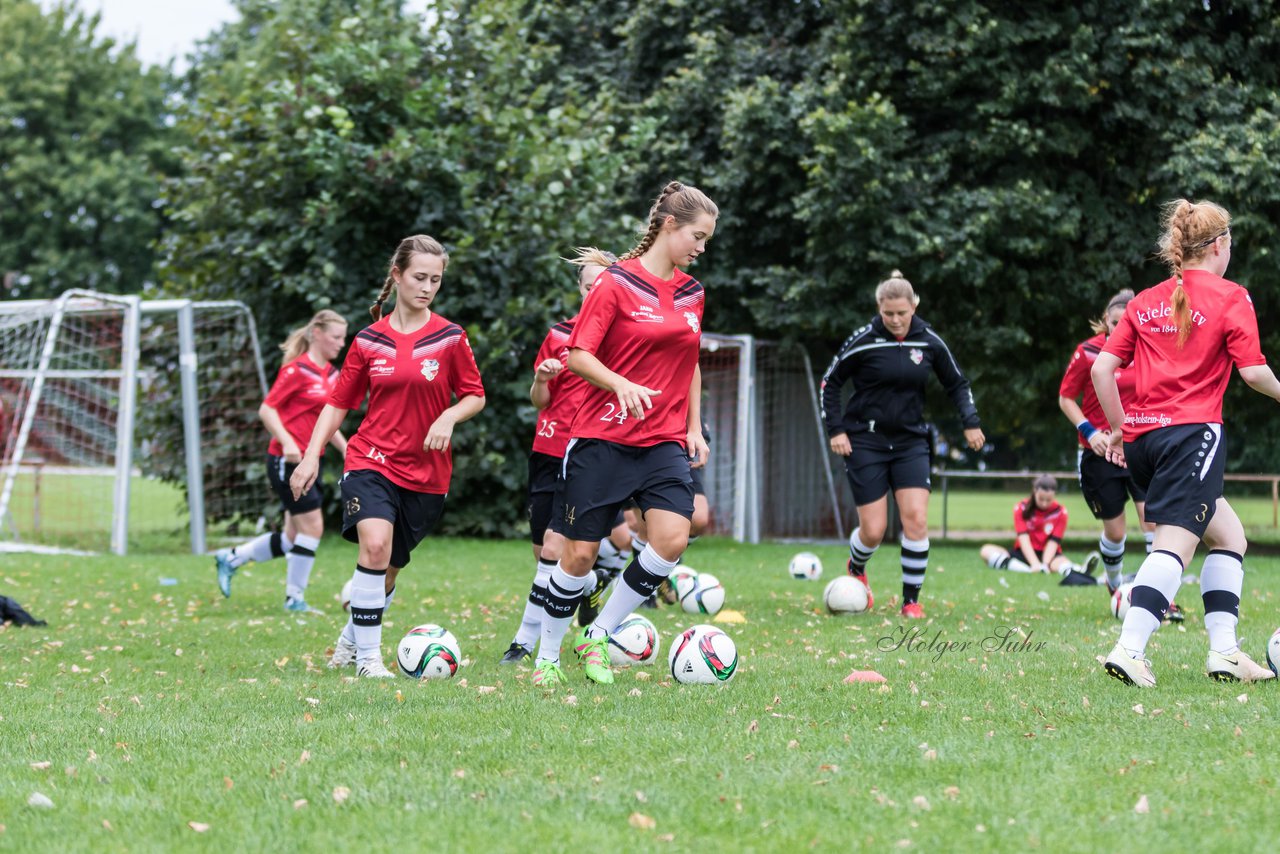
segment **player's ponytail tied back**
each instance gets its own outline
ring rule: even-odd
[[[915,292],[911,283],[905,278],[900,270],[894,269],[888,278],[878,283],[875,294],[877,305],[882,304],[885,300],[908,299],[913,307],[919,306],[920,298]]]
[[[390,295],[396,283],[396,274],[404,271],[412,261],[414,255],[419,254],[435,255],[442,259],[442,269],[447,269],[450,257],[441,243],[428,235],[420,234],[404,238],[399,243],[390,260],[388,273],[378,297],[369,310],[374,323],[380,320],[383,314],[383,305]]]
[[[674,180],[666,184],[651,207],[646,228],[635,247],[618,260],[625,261],[640,257],[652,247],[658,236],[667,217],[672,216],[677,227],[694,223],[700,215],[706,213],[717,219],[719,213],[718,206],[698,188]]]
[[[1184,269],[1186,264],[1199,261],[1218,238],[1226,234],[1230,226],[1230,215],[1224,208],[1210,201],[1192,202],[1186,199],[1177,199],[1166,203],[1164,209],[1163,232],[1159,242],[1159,256],[1166,264],[1175,279],[1175,287],[1171,297],[1171,307],[1178,330],[1177,345],[1180,350],[1189,337],[1192,327],[1189,297],[1184,286]]]

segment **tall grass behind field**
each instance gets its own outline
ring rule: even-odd
[[[354,565],[354,548],[332,537],[323,542],[309,598],[328,614],[302,617],[283,612],[283,562],[248,567],[236,576],[231,600],[217,594],[210,558],[177,557],[84,558],[0,556],[0,588],[51,625],[0,631],[0,848],[11,850],[317,850],[360,845],[380,850],[501,851],[604,849],[655,851],[1042,850],[1274,851],[1278,686],[1214,684],[1203,675],[1205,642],[1196,587],[1179,594],[1189,622],[1160,629],[1149,650],[1160,684],[1142,693],[1105,677],[1099,662],[1119,633],[1102,589],[1060,588],[1051,577],[1010,575],[983,568],[972,545],[934,547],[923,599],[927,621],[907,624],[897,615],[897,549],[882,547],[870,567],[877,600],[873,614],[835,619],[820,611],[822,586],[844,564],[844,548],[818,547],[828,574],[817,584],[787,578],[786,562],[799,547],[700,540],[686,562],[720,577],[743,623],[719,623],[735,640],[742,659],[736,677],[723,686],[679,686],[659,667],[618,670],[614,686],[593,686],[566,654],[567,688],[548,693],[529,685],[530,669],[497,665],[519,620],[533,566],[528,543],[429,539],[404,572],[385,628],[384,653],[413,624],[437,621],[457,634],[467,663],[448,682],[361,681],[323,666],[344,619],[333,598]],[[1280,622],[1280,560],[1258,557],[1248,562],[1241,628],[1246,650],[1261,660],[1265,640]],[[677,630],[704,620],[667,607],[651,614],[665,645]],[[884,684],[845,684],[852,670],[877,670]],[[37,791],[54,807],[27,806]]]

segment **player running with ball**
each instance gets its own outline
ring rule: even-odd
[[[1247,290],[1223,277],[1231,259],[1230,215],[1216,203],[1177,200],[1167,205],[1160,251],[1173,276],[1132,299],[1091,370],[1092,380],[1111,429],[1107,458],[1117,464],[1127,464],[1135,483],[1147,493],[1146,518],[1156,524],[1153,548],[1136,575],[1120,638],[1105,660],[1105,672],[1127,684],[1152,688],[1156,680],[1144,650],[1178,590],[1184,570],[1201,540],[1209,547],[1200,580],[1209,645],[1206,667],[1209,677],[1225,681],[1258,681],[1275,677],[1271,671],[1256,664],[1239,648],[1236,633],[1247,541],[1240,520],[1223,495],[1226,448],[1222,419],[1222,400],[1234,364],[1248,386],[1280,401],[1280,384],[1261,353],[1256,316]],[[1131,361],[1137,376],[1135,396],[1127,409],[1121,402],[1114,371]]]

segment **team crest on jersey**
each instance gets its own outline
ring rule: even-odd
[[[432,381],[437,376],[439,368],[439,362],[434,359],[425,359],[421,365],[421,373],[428,381]]]
[[[695,333],[700,333],[700,326],[698,318],[694,312],[688,311],[682,313],[686,321]]]
[[[923,354],[920,349],[912,348],[909,352],[909,357],[912,362],[917,365],[921,365],[923,358]]]
[[[1053,523],[1048,522],[1043,525],[1044,534],[1048,535],[1051,534],[1053,530]]]

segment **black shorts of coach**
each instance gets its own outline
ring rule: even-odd
[[[563,462],[562,458],[537,452],[531,452],[528,464],[528,497],[526,509],[532,545],[543,546],[545,532],[549,529],[557,533],[563,533],[560,529],[559,514],[553,513],[563,486],[561,475]]]
[[[1202,538],[1214,515],[1217,501],[1223,494],[1226,451],[1222,424],[1192,424],[1164,427],[1145,433],[1133,442],[1125,442],[1125,457],[1133,480],[1147,495],[1145,518],[1147,522],[1181,527]]]
[[[287,462],[283,457],[267,454],[267,470],[270,486],[279,499],[285,511],[295,515],[312,511],[320,508],[323,501],[321,487],[323,481],[319,469],[315,481],[310,489],[295,501],[289,482],[297,464]]]
[[[889,492],[907,488],[931,489],[930,462],[930,448],[927,438],[913,436],[891,440],[882,435],[864,432],[849,434],[852,452],[845,460],[845,469],[857,506],[870,504],[886,496]]]
[[[564,479],[563,496],[556,511],[566,538],[579,541],[596,541],[608,536],[621,509],[629,499],[634,499],[642,514],[654,509],[671,511],[690,519],[693,514],[693,490],[688,457],[683,446],[676,442],[666,442],[646,447],[633,447],[597,439],[576,439],[571,442],[564,461]]]
[[[1092,451],[1080,449],[1078,456],[1078,474],[1082,494],[1095,519],[1107,521],[1123,514],[1126,501],[1130,499],[1136,504],[1146,501],[1146,491],[1137,485],[1128,469],[1109,462]]]
[[[379,472],[370,470],[358,470],[345,473],[341,482],[343,513],[343,537],[350,542],[359,542],[357,524],[366,519],[381,519],[392,523],[393,529],[390,565],[399,568],[407,566],[413,549],[432,531],[442,515],[445,495],[416,492],[395,484]]]

